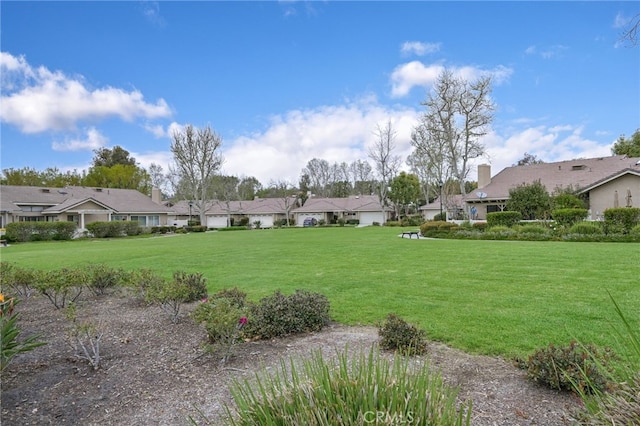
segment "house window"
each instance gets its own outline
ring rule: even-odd
[[[498,205],[487,205],[486,210],[487,208],[487,213],[497,212],[501,211]]]
[[[41,216],[21,216],[19,219],[20,222],[36,222],[45,221],[45,217]]]
[[[79,216],[77,215],[67,215],[67,220],[68,222],[72,222],[78,224],[79,222]]]
[[[21,206],[20,207],[21,211],[26,212],[39,212],[43,211],[45,207],[43,206],[37,206],[23,205]]]
[[[127,215],[112,215],[112,221],[126,221],[127,219]]]
[[[131,217],[131,221],[136,221],[140,224],[139,225],[144,227],[147,226],[159,226],[159,216],[156,215],[152,216],[136,216],[132,215]]]

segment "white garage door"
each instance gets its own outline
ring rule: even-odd
[[[298,213],[297,215],[296,226],[303,226],[304,220],[307,218],[313,218],[317,221],[318,221],[325,218],[323,213]]]
[[[223,228],[227,227],[227,216],[207,216],[207,227],[210,228]]]
[[[375,222],[382,224],[383,222],[383,216],[382,212],[361,212],[360,215],[359,225],[371,225]]]
[[[249,222],[252,226],[256,221],[260,221],[260,227],[263,228],[269,228],[273,227],[273,216],[271,215],[250,215],[249,218]]]

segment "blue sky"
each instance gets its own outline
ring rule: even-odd
[[[31,168],[87,169],[97,148],[121,145],[145,168],[153,162],[169,168],[171,132],[188,123],[198,126],[210,125],[223,137],[224,174],[257,177],[264,185],[281,178],[297,184],[301,169],[314,157],[341,163],[367,159],[367,150],[374,139],[374,129],[390,120],[398,133],[396,153],[404,158],[411,152],[410,134],[424,108],[420,105],[440,71],[446,66],[467,79],[489,74],[494,80],[492,97],[497,107],[491,132],[483,139],[488,154],[475,162],[490,163],[494,174],[519,160],[527,152],[547,161],[611,155],[611,144],[622,134],[631,135],[640,125],[640,47],[630,47],[619,40],[626,21],[640,12],[640,2],[210,2],[1,2],[0,67],[2,75],[0,168]]]

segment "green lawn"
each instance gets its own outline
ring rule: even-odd
[[[207,276],[210,292],[237,286],[255,300],[278,290],[289,293],[299,288],[324,293],[330,299],[332,318],[347,324],[374,324],[393,312],[426,330],[429,337],[469,352],[510,356],[523,355],[552,342],[562,344],[573,338],[602,345],[614,345],[613,326],[619,323],[606,290],[616,298],[634,326],[640,327],[640,245],[629,243],[587,243],[399,239],[400,228],[351,228],[347,227],[268,230],[179,235],[162,237],[16,244],[0,249],[1,259],[24,267],[51,269],[96,263],[129,269],[150,268],[168,277],[175,271],[200,272]]]

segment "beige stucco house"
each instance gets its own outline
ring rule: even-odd
[[[625,156],[604,157],[508,167],[492,177],[490,165],[478,165],[478,189],[464,196],[467,212],[475,211],[475,219],[484,220],[488,212],[503,211],[509,198],[509,190],[523,184],[530,184],[539,180],[551,195],[557,189],[572,189],[585,198],[589,209],[589,220],[602,220],[603,212],[608,208],[629,206],[640,207],[640,158],[632,158]]]
[[[171,209],[160,203],[160,190],[153,190],[152,198],[136,190],[74,186],[69,186],[62,188],[3,185],[0,188],[0,229],[10,223],[24,221],[66,221],[75,222],[80,230],[85,229],[87,224],[91,222],[125,220],[138,222],[142,226],[156,226],[167,225],[168,216],[172,213]]]
[[[382,208],[378,196],[374,195],[361,195],[359,196],[351,196],[344,198],[309,198],[302,207],[296,208],[294,211],[297,226],[303,226],[304,220],[308,218],[318,220],[323,220],[327,223],[331,223],[341,218],[345,220],[355,219],[363,226],[375,223],[384,224],[388,218],[391,211],[389,208]]]

